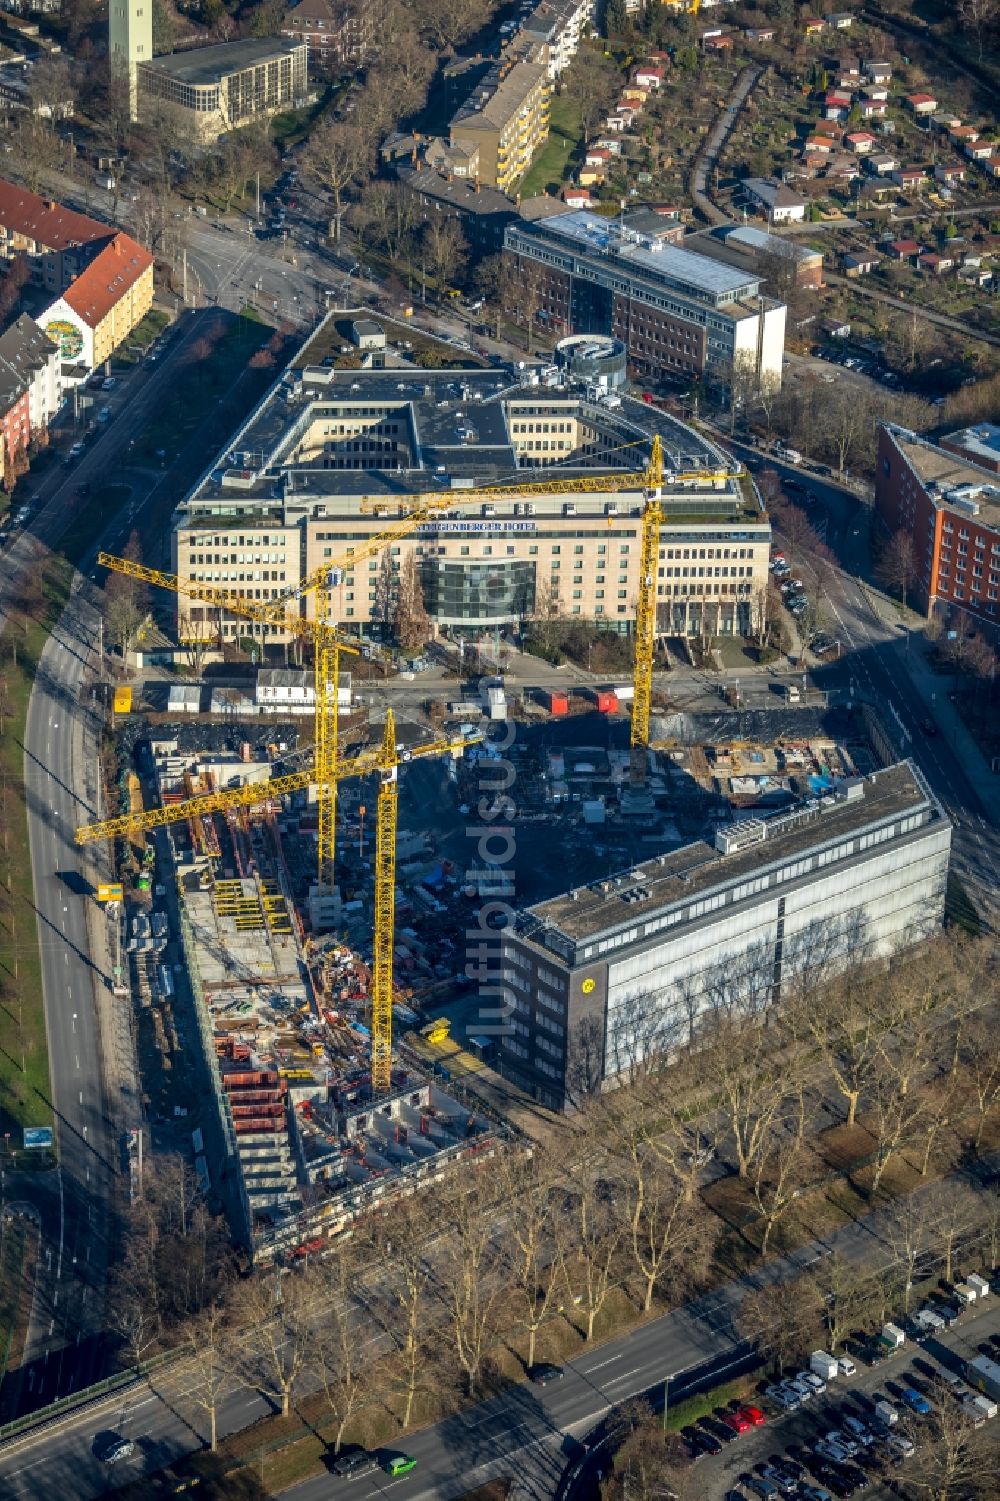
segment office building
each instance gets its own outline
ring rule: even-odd
[[[528,908],[504,931],[501,965],[505,1018],[496,1021],[495,1037],[502,1070],[546,1106],[560,1110],[567,1104],[567,1073],[584,1027],[600,1042],[599,1084],[608,1085],[653,1053],[666,1054],[690,1041],[713,1004],[765,998],[775,1001],[813,963],[833,967],[860,953],[884,957],[929,935],[942,921],[952,827],[914,764],[902,762],[766,818],[722,828],[714,844],[697,841],[611,877]]]
[[[596,9],[595,0],[539,0],[538,4],[520,23],[519,34],[546,45],[548,52],[548,71],[550,79],[555,80],[569,66],[579,49],[580,41],[595,19]]]
[[[111,70],[128,87],[130,118],[135,121],[138,117],[137,71],[139,66],[153,59],[153,7],[150,0],[109,0],[109,54]]]
[[[175,515],[174,571],[264,600],[280,595],[327,561],[347,560],[353,548],[404,512],[409,499],[429,490],[454,490],[454,504],[386,551],[394,573],[414,557],[433,628],[470,638],[525,621],[545,599],[566,616],[580,616],[627,635],[634,627],[639,582],[642,480],[651,434],[659,432],[671,472],[690,477],[667,484],[658,580],[659,628],[663,635],[748,634],[767,588],[770,526],[751,484],[727,472],[727,460],[709,439],[643,403],[625,399],[613,410],[579,390],[519,385],[515,370],[354,370],[338,372],[308,362],[324,348],[317,335],[293,367],[284,374]],[[331,598],[334,618],[364,635],[380,635],[384,625],[381,561],[372,558],[334,573]],[[462,490],[476,485],[539,479],[555,463],[568,475],[635,468],[634,488],[463,501]],[[220,626],[218,612],[182,598],[178,609],[184,621],[213,636]],[[221,622],[227,640],[244,634],[238,621]],[[267,627],[267,643],[281,643],[281,631]],[[328,318],[319,333],[340,339]],[[363,496],[385,504],[360,508]]]
[[[597,333],[614,335],[627,346],[631,368],[643,379],[703,377],[725,386],[736,364],[744,365],[761,379],[781,384],[786,307],[761,294],[762,275],[725,264],[670,243],[675,231],[668,219],[660,235],[581,210],[510,225],[505,232],[505,252],[521,275],[530,267],[540,282],[539,320],[552,334]]]
[[[302,104],[307,100],[309,43],[299,39],[280,37],[235,41],[158,57],[138,67],[139,115],[148,101],[158,100],[175,108],[187,127],[201,140],[209,143],[234,128],[269,118],[279,111]]]
[[[466,177],[509,194],[530,165],[533,155],[548,137],[551,82],[548,71],[547,47],[539,45],[507,48],[504,56],[485,76],[451,119],[448,138],[452,151],[464,152],[470,161]]]
[[[962,620],[996,641],[1000,624],[1000,480],[991,466],[973,461],[980,457],[975,448],[950,434],[947,450],[896,425],[880,425],[874,506],[887,538],[901,531],[912,539],[915,569],[912,596],[926,614],[950,623]],[[957,457],[960,448],[965,448],[970,458]]]

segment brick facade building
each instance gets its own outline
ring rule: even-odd
[[[993,641],[1000,635],[1000,483],[994,474],[894,425],[880,426],[875,501],[882,526],[890,536],[902,531],[912,538],[916,567],[913,593],[928,616],[937,615],[950,622],[963,618]]]

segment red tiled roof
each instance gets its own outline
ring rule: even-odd
[[[153,263],[153,256],[124,233],[117,233],[112,241],[74,281],[63,295],[65,301],[91,328],[96,328],[121,298]]]
[[[0,179],[0,224],[9,230],[30,238],[53,251],[63,251],[73,246],[110,238],[114,232],[111,227],[37,195],[11,182]]]

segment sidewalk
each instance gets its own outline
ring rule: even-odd
[[[929,662],[926,643],[919,633],[911,631],[908,638],[910,644],[906,654],[905,669],[929,714],[953,748],[967,777],[974,783],[976,792],[994,826],[1000,827],[1000,774],[993,771],[975,739],[966,727],[949,694],[964,681],[959,675],[935,673]]]

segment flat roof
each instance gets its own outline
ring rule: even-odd
[[[554,947],[544,941],[545,929],[575,945],[630,927],[661,911],[745,875],[754,874],[813,848],[817,848],[912,808],[922,808],[943,817],[912,763],[904,760],[863,780],[863,795],[837,801],[822,809],[815,798],[783,809],[765,822],[773,827],[763,841],[726,855],[702,839],[631,868],[622,884],[614,879],[572,890],[526,909],[527,931],[518,927],[519,936],[550,953]],[[642,935],[634,943],[652,942],[654,935]],[[632,893],[626,903],[622,897],[626,890]]]
[[[285,37],[255,38],[217,44],[159,56],[139,64],[140,68],[160,73],[187,85],[198,86],[212,85],[229,75],[292,53],[308,46],[303,40]]]
[[[994,463],[1000,460],[1000,424],[981,422],[955,432],[943,435],[941,441],[953,444],[966,450],[972,458],[979,455]]]
[[[710,297],[738,297],[755,295],[761,278],[681,247],[654,241],[625,227],[624,234],[616,222],[584,210],[574,210],[547,218],[538,226],[516,226],[542,236],[556,235],[588,253],[623,261],[659,278]]]
[[[635,469],[637,496],[648,451],[642,440],[660,434],[666,466],[677,473],[728,468],[729,457],[707,437],[651,404],[625,397],[615,410],[585,400],[581,390],[523,384],[527,373],[515,367],[340,369],[299,362],[323,348],[324,330],[363,323],[370,314],[362,308],[329,313],[317,332],[221,451],[209,471],[182,504],[190,519],[185,524],[216,525],[220,522],[197,521],[199,508],[237,503],[257,513],[257,524],[280,525],[288,513],[300,517],[315,497],[344,501],[339,514],[346,514],[360,495],[383,495],[401,499],[454,484],[457,508],[461,506],[462,486],[544,479],[546,473],[566,475]],[[399,469],[326,468],[288,458],[308,423],[310,411],[328,404],[345,413],[360,408],[366,422],[378,422],[380,412],[400,414],[410,446],[410,467]],[[510,425],[526,407],[543,409],[541,415],[584,417],[609,440],[609,456],[598,463],[578,453],[545,468],[521,463]],[[746,497],[735,476],[723,489],[689,487],[668,491],[664,502],[669,516],[683,521],[694,506],[698,515],[717,515],[719,521],[767,518]]]
[[[964,460],[907,430],[887,423],[886,430],[925,487],[934,503],[945,508],[951,507],[957,514],[974,519],[965,508],[955,505],[955,498],[948,493],[962,489],[979,507],[979,517],[985,524],[995,527],[1000,523],[1000,476],[977,466],[970,460]]]

